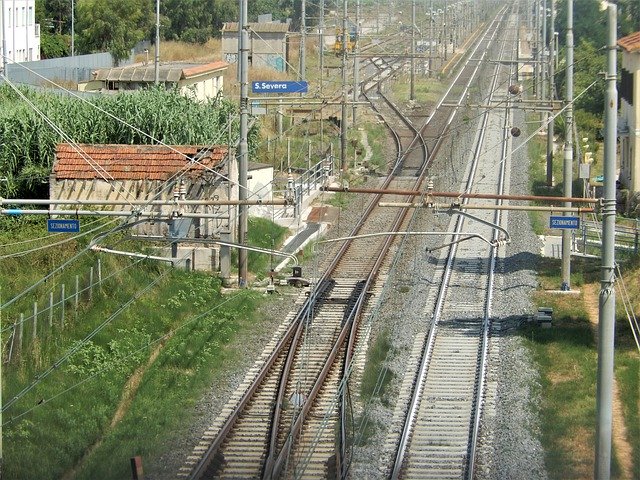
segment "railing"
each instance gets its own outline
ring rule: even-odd
[[[274,193],[283,195],[285,199],[289,200],[293,207],[285,207],[282,217],[299,217],[303,200],[325,183],[328,178],[334,175],[335,169],[335,162],[333,156],[329,156],[311,166],[296,177],[290,173],[285,190],[274,191]]]
[[[602,245],[602,241],[601,224],[594,222],[586,221],[581,224],[580,230],[575,232],[574,245],[585,254],[594,249],[600,249]],[[615,248],[622,251],[631,252],[636,255],[639,253],[640,241],[640,221],[636,219],[636,224],[632,226],[616,225],[615,242]]]

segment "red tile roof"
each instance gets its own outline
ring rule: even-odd
[[[181,171],[188,170],[188,176],[200,176],[210,168],[214,168],[224,159],[228,152],[227,146],[214,146],[209,148],[200,146],[121,145],[99,145],[81,144],[76,148],[70,144],[62,143],[57,145],[53,173],[56,179],[90,179],[107,177],[119,180],[164,180]]]
[[[635,32],[622,38],[618,40],[617,44],[628,52],[635,52],[640,51],[640,30],[639,32]]]

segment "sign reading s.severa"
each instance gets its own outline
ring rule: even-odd
[[[306,93],[308,90],[308,83],[305,81],[254,81],[252,84],[252,93]]]
[[[80,231],[80,224],[79,220],[71,219],[47,219],[47,228],[48,232],[59,233],[76,233]]]
[[[550,216],[550,228],[563,229],[578,229],[580,225],[580,221],[579,217],[552,216]]]

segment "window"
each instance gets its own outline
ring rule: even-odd
[[[8,10],[8,28],[11,28],[12,26],[12,10],[10,7]]]
[[[34,7],[30,6],[28,8],[28,24],[29,26],[33,25],[34,21],[34,15],[33,8]]]
[[[22,7],[21,12],[22,26],[26,26],[26,11],[25,7]]]

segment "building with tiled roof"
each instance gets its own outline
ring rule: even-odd
[[[196,63],[168,62],[160,63],[158,67],[158,83],[168,88],[177,87],[183,95],[202,101],[214,98],[223,91],[224,82],[223,78],[228,66],[227,62],[217,61],[209,63]],[[110,93],[146,88],[155,84],[155,65],[150,63],[100,69],[95,71],[92,80],[84,84],[80,88],[85,91],[99,91]]]
[[[289,24],[274,22],[248,23],[249,35],[249,57],[252,67],[267,67],[282,72],[287,71],[288,55],[288,40]],[[222,31],[222,48],[223,58],[229,63],[236,63],[238,59],[238,47],[239,39],[237,22],[223,23]]]
[[[216,271],[220,266],[220,246],[215,244],[203,245],[197,242],[209,241],[222,235],[229,239],[235,238],[237,219],[237,205],[180,205],[181,212],[207,214],[199,218],[177,218],[176,205],[126,205],[126,201],[173,200],[177,198],[188,200],[238,200],[238,178],[236,160],[231,157],[227,146],[203,146],[183,145],[175,146],[153,145],[77,144],[62,143],[57,145],[49,183],[51,199],[115,201],[119,203],[95,207],[107,210],[130,210],[134,208],[158,213],[158,218],[135,226],[134,232],[147,238],[187,238],[196,243],[183,242],[177,247],[178,252],[189,251],[191,268]],[[273,195],[273,166],[251,163],[249,167],[248,197],[255,200],[270,201]],[[59,206],[53,203],[50,208],[55,211]]]
[[[640,31],[626,36],[618,40],[618,45],[622,51],[622,59],[621,78],[619,93],[621,106],[620,110],[619,127],[621,159],[619,179],[622,186],[632,192],[640,192]],[[628,201],[628,208],[638,209],[640,214],[640,207],[636,207],[640,200],[640,195],[636,194],[637,200],[633,206]],[[629,198],[633,197],[632,193]]]
[[[203,147],[199,146],[125,145],[62,144],[57,145],[50,180],[50,198],[72,200],[112,200],[116,201],[139,200],[171,200],[183,191],[184,199],[228,199],[238,195],[233,193],[226,179],[228,148],[224,146]],[[189,228],[189,235],[196,237],[208,237],[217,233],[221,227],[231,228],[228,214],[224,222],[211,219],[194,220]],[[170,224],[163,222],[141,226],[138,231],[146,234],[167,235]],[[166,217],[170,216],[173,207],[156,205],[145,209],[156,211]],[[212,213],[213,206],[188,206],[192,212]],[[127,209],[126,205],[103,206],[104,209]]]

